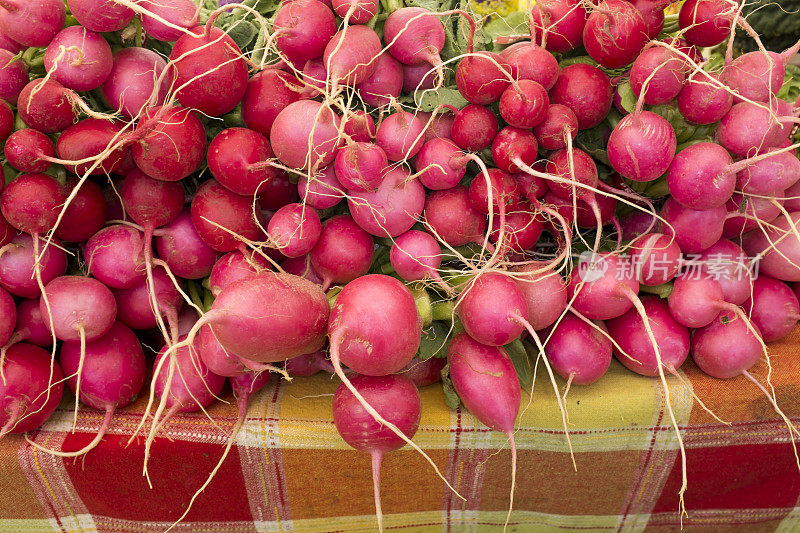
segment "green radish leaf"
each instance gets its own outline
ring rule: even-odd
[[[458,408],[461,402],[457,392],[456,392],[449,374],[449,363],[441,370],[442,382],[442,386],[445,397],[445,402],[447,406],[454,410]]]
[[[636,107],[637,99],[634,93],[628,80],[626,80],[617,87],[621,100],[621,104],[624,109],[629,113],[633,113]]]
[[[533,380],[533,370],[526,350],[521,340],[517,339],[504,346],[516,370],[521,386],[529,386]]]
[[[426,328],[422,330],[421,342],[416,356],[423,360],[431,359],[431,357],[446,358],[447,354],[449,325],[438,321],[434,321]]]
[[[417,91],[415,94],[415,100],[420,111],[431,112],[439,106],[445,104],[451,105],[459,109],[466,106],[468,102],[460,93],[457,89],[443,87],[435,91],[431,90]]]

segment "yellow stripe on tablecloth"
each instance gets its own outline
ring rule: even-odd
[[[54,521],[43,519],[0,519],[0,531],[7,533],[28,533],[51,532],[60,530],[58,524]]]

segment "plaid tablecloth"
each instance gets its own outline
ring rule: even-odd
[[[681,471],[675,435],[665,416],[664,394],[658,381],[634,375],[615,362],[603,380],[589,387],[573,387],[568,396],[570,430],[578,471],[573,470],[552,388],[541,367],[536,379],[531,403],[525,393],[516,438],[520,450],[515,507],[509,531],[602,531],[679,530],[678,499]],[[337,379],[320,375],[287,382],[275,378],[252,400],[248,418],[218,475],[197,501],[179,531],[373,531],[375,527],[369,456],[348,448],[339,437],[332,422],[331,402]],[[126,447],[144,404],[140,401],[117,415],[103,443],[83,458],[63,460],[38,451],[16,434],[0,440],[0,531],[103,531],[126,532],[163,531],[176,519],[219,458],[235,420],[234,405],[219,404],[210,410],[214,424],[201,414],[178,415],[154,442],[150,464],[151,490],[142,476],[143,437]],[[680,371],[684,379],[669,378],[672,402],[687,447],[689,480],[684,528],[693,531],[800,531],[800,475],[787,430],[761,392],[744,378],[722,381],[703,376],[690,361]],[[505,520],[510,479],[510,454],[506,437],[483,426],[463,409],[452,411],[445,406],[440,386],[423,388],[423,417],[415,439],[467,501],[454,496],[419,455],[406,449],[388,454],[383,463],[382,494],[387,531],[497,531]],[[771,345],[774,384],[779,404],[794,421],[800,421],[800,330],[782,342]],[[72,416],[67,399],[52,420],[32,436],[38,443],[68,451],[79,449],[91,440],[102,420],[102,413],[83,409],[76,433],[69,433]],[[729,424],[719,423],[692,398],[692,390],[707,406]],[[763,362],[753,370],[762,380],[767,371]]]

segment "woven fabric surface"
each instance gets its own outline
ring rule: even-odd
[[[516,438],[519,454],[515,503],[508,531],[679,531],[678,492],[682,481],[678,439],[666,413],[665,393],[658,380],[635,375],[615,361],[606,377],[591,386],[571,388],[567,397],[569,430],[577,471],[573,467],[552,385],[540,364],[532,393],[524,391]],[[176,415],[154,440],[149,463],[150,488],[143,474],[144,436],[138,436],[128,445],[145,405],[145,397],[116,414],[108,434],[97,448],[78,459],[55,457],[34,448],[18,434],[0,440],[0,532],[68,531],[163,532],[182,514],[191,497],[218,462],[237,416],[230,392],[209,411],[213,421],[201,413]],[[246,421],[219,472],[175,531],[231,532],[272,531],[333,532],[375,531],[369,456],[348,448],[338,435],[332,420],[332,395],[339,381],[323,374],[287,382],[273,377],[268,387],[253,396]],[[670,401],[686,445],[689,487],[684,497],[689,516],[683,519],[684,531],[800,532],[800,475],[787,428],[763,393],[744,377],[724,381],[706,377],[688,360],[677,377],[669,376]],[[448,410],[439,384],[422,389],[423,417],[414,441],[426,451],[464,500],[448,490],[423,457],[407,448],[385,455],[381,487],[386,530],[479,532],[499,530],[506,519],[511,475],[508,438],[481,425],[465,409]],[[773,385],[779,405],[796,424],[800,418],[800,330],[770,347]],[[82,408],[76,430],[72,432],[72,399],[68,397],[44,428],[29,435],[39,444],[68,452],[90,443],[102,421],[103,413]],[[769,369],[764,361],[751,370],[763,383]]]

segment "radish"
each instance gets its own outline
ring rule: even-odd
[[[108,206],[104,195],[100,187],[90,180],[85,180],[80,186],[72,200],[66,208],[61,222],[55,230],[55,235],[63,241],[75,243],[85,242],[95,234],[102,229],[108,219]],[[75,189],[80,181],[76,178],[68,178],[66,186],[70,190]]]
[[[119,4],[107,2],[103,0],[68,0],[67,4],[72,15],[77,19],[79,24],[94,32],[113,32],[121,30],[130,23],[135,14],[133,10],[126,6]]]
[[[436,138],[444,138],[451,139],[452,128],[455,118],[454,114],[442,110],[439,114],[421,112],[417,115],[429,124],[425,131],[425,138],[426,142]]]
[[[0,287],[0,346],[4,346],[7,344],[15,330],[15,325],[17,322],[17,309],[14,300],[8,292]]]
[[[6,50],[0,49],[0,81],[0,98],[13,105],[18,104],[18,98],[29,81],[28,66],[20,59],[16,59],[14,54]],[[0,16],[3,10],[0,7]]]
[[[432,192],[427,198],[425,203],[424,216],[426,224],[431,229],[431,233],[438,239],[453,247],[461,246],[471,243],[483,243],[487,223],[484,215],[472,207],[469,200],[469,191],[466,186],[458,185],[450,189]]]
[[[48,231],[55,225],[60,205],[64,203],[66,197],[64,187],[48,174],[23,174],[7,185],[0,194],[0,210],[8,223],[18,230],[35,235]]]
[[[694,361],[706,374],[719,379],[728,379],[744,373],[758,361],[762,354],[761,340],[758,336],[758,330],[754,333],[741,317],[732,316],[723,312],[718,315],[710,324],[695,331],[692,340],[692,353]]]
[[[54,80],[37,79],[30,82],[24,87],[19,95],[18,104],[18,112],[22,120],[30,127],[47,134],[63,131],[77,119],[77,113],[71,103],[77,96],[74,92],[70,91]]]
[[[691,44],[702,47],[712,47],[721,43],[729,37],[732,20],[732,15],[736,9],[735,5],[725,0],[688,0],[681,6],[678,19],[683,38]]]
[[[445,33],[442,24],[438,19],[438,14],[421,7],[403,7],[390,13],[384,25],[384,40],[387,44],[389,53],[400,62],[407,65],[418,65],[424,62],[438,68],[441,63],[439,55],[445,45]]]
[[[2,102],[0,105],[0,142],[4,141],[11,135],[14,130],[15,122],[15,118],[14,113],[6,102]],[[2,180],[5,186],[4,180]]]
[[[275,211],[281,207],[299,200],[299,196],[296,184],[292,183],[287,173],[279,169],[268,182],[261,187],[262,191],[258,197],[258,202],[262,210],[269,211]]]
[[[681,250],[675,240],[661,233],[648,233],[635,238],[630,245],[630,261],[636,273],[637,279],[644,286],[656,286],[664,284],[672,280],[677,274],[681,266],[682,257]]]
[[[56,151],[59,159],[63,161],[78,161],[89,160],[85,163],[73,164],[64,163],[67,170],[77,175],[82,176],[91,170],[91,175],[107,174],[120,170],[126,156],[127,148],[120,144],[126,137],[121,133],[125,124],[94,118],[87,118],[63,130],[56,143]],[[114,145],[114,151],[109,150]]]
[[[588,385],[600,379],[606,372],[610,365],[612,357],[612,344],[607,335],[607,327],[601,322],[595,322],[596,328],[588,324],[572,313],[566,313],[563,318],[547,331],[548,340],[545,345],[545,353],[555,371],[566,380],[569,384]]]
[[[414,162],[419,180],[428,190],[442,190],[449,189],[457,185],[465,175],[467,160],[464,153],[451,140],[444,138],[436,138],[426,141],[418,153]]]
[[[510,67],[512,78],[519,80],[531,80],[538,83],[548,90],[555,84],[559,72],[557,60],[550,52],[530,41],[523,41],[509,46],[500,53],[500,57]]]
[[[302,87],[298,80],[286,72],[275,69],[266,69],[259,72],[248,81],[245,93],[242,102],[242,118],[247,127],[265,136],[269,136],[273,122],[282,109],[290,104],[299,100]]]
[[[144,236],[141,231],[126,225],[116,225],[104,228],[91,237],[86,245],[84,254],[89,272],[101,282],[111,288],[120,289],[130,288],[145,278]]]
[[[374,120],[371,115],[362,110],[356,110],[348,113],[344,118],[344,132],[353,142],[370,142],[375,138],[376,130]]]
[[[45,287],[44,294],[48,297],[41,300],[40,309],[46,324],[51,320],[53,332],[59,340],[69,341],[91,342],[105,335],[113,325],[117,309],[113,294],[107,287],[95,279],[78,276],[61,276],[49,282]]]
[[[186,177],[199,169],[206,152],[206,131],[196,114],[187,109],[176,107],[151,107],[146,110],[134,133],[138,141],[132,146],[132,155],[137,167],[151,178],[166,181],[177,181]]]
[[[166,61],[156,53],[149,49],[138,47],[129,47],[117,51],[113,57],[113,65],[109,74],[101,87],[101,93],[104,99],[109,106],[129,118],[138,117],[141,111],[150,105],[160,106],[164,104],[169,87],[169,80],[165,77],[161,79],[161,74],[167,65]],[[156,96],[152,98],[156,83],[160,79]]]
[[[782,152],[777,149],[765,150],[763,159],[757,157],[740,161],[730,167],[733,172],[738,171],[736,178],[737,188],[744,193],[769,197],[774,196],[779,196],[780,192],[792,186],[800,180],[800,162],[794,150]]]
[[[739,246],[730,240],[721,239],[702,252],[698,258],[700,274],[716,279],[722,289],[724,301],[737,305],[741,305],[750,297],[752,290],[752,283],[754,276],[752,261]]]
[[[248,81],[248,67],[236,42],[220,28],[213,27],[213,15],[204,27],[193,28],[177,39],[170,54],[172,81],[175,97],[184,107],[191,108],[211,117],[220,116],[233,110],[244,97]]]
[[[632,309],[619,317],[607,321],[606,325],[611,338],[615,340],[614,354],[618,361],[631,370],[639,374],[652,377],[658,376],[658,362],[641,317],[636,310]],[[657,341],[663,367],[673,375],[688,357],[690,345],[690,338],[688,329],[673,318],[668,306],[663,300],[655,296],[643,296],[641,300],[651,328]]]
[[[541,217],[537,217],[532,207],[526,203],[522,203],[515,210],[511,210],[504,218],[504,222],[500,222],[500,217],[493,219],[492,230],[489,236],[491,242],[497,245],[500,250],[499,254],[504,255],[511,251],[520,252],[533,249],[540,237],[544,227]],[[503,239],[500,243],[500,228],[502,224],[503,230]]]
[[[285,369],[288,374],[294,377],[308,377],[316,374],[321,371],[334,373],[333,368],[326,356],[325,352],[321,350],[313,353],[300,356],[287,360],[285,364]]]
[[[273,152],[266,137],[255,131],[245,128],[234,127],[224,130],[215,137],[209,145],[207,156],[209,169],[214,177],[223,185],[235,193],[246,196],[251,196],[263,191],[264,185],[276,175],[278,171],[270,166],[265,166],[261,163],[273,157]]]
[[[373,251],[374,245],[372,237],[357,224],[350,215],[338,215],[328,219],[322,224],[320,236],[316,244],[309,254],[310,260],[314,270],[324,279],[322,289],[326,292],[332,283],[348,283],[367,273],[373,261]]]
[[[39,242],[34,244],[32,236],[19,232],[5,248],[0,256],[0,285],[14,296],[26,298],[38,298],[42,292],[35,276],[36,266],[35,258],[38,254]],[[55,239],[52,246],[48,246],[43,252],[38,264],[38,269],[42,284],[46,284],[53,279],[64,274],[67,268],[67,260],[65,251],[58,246],[59,242]]]
[[[63,0],[42,0],[35,2],[30,2],[26,0],[3,0],[0,4],[0,29],[7,36],[26,47],[44,47],[48,45],[56,34],[65,26],[65,6]]]
[[[508,86],[503,92],[499,102],[499,113],[509,125],[519,128],[532,128],[544,121],[547,116],[547,109],[549,105],[547,90],[541,85],[535,81],[529,80],[519,80],[516,84]]]
[[[509,512],[505,522],[507,526],[513,506],[516,472],[517,454],[514,436],[514,429],[520,406],[521,391],[518,377],[513,364],[503,348],[483,345],[464,333],[459,333],[452,339],[448,348],[448,358],[450,378],[461,400],[467,408],[478,420],[492,429],[505,433],[509,437],[512,459],[512,480],[510,492]]]
[[[332,10],[341,18],[345,19],[350,12],[348,20],[349,24],[365,24],[371,20],[375,15],[378,9],[379,2],[376,0],[335,0],[331,2]]]
[[[550,91],[550,104],[561,104],[569,108],[574,112],[580,129],[587,129],[598,125],[607,115],[611,107],[613,98],[613,91],[609,77],[598,68],[587,64],[579,63],[563,67],[555,84]]]
[[[402,70],[403,74],[402,79],[402,93],[413,95],[417,91],[423,91],[435,88],[436,82],[435,72],[431,66],[425,62],[419,65],[402,65]]]
[[[295,203],[284,206],[277,211],[270,220],[267,229],[267,233],[272,245],[287,257],[297,257],[302,256],[310,252],[320,238],[321,228],[321,223],[318,215],[314,209],[303,204]]]
[[[126,213],[133,221],[145,228],[145,232],[168,224],[177,218],[183,209],[185,198],[185,192],[183,186],[179,183],[152,179],[138,169],[134,169],[126,175],[119,190],[119,194]]]
[[[349,446],[371,454],[375,504],[379,531],[383,531],[383,523],[380,492],[380,469],[383,455],[387,452],[402,448],[409,439],[413,438],[419,426],[421,414],[421,401],[419,393],[413,382],[407,378],[399,375],[381,376],[371,376],[353,375],[348,386],[355,389],[360,398],[353,394],[345,383],[339,385],[334,396],[333,405],[334,422],[339,433]],[[393,425],[391,430],[374,419],[374,415],[362,406],[362,402],[367,402],[380,417]],[[395,432],[402,432],[406,439],[398,438]]]
[[[648,0],[634,0],[632,3],[642,16],[646,29],[647,39],[652,40],[657,39],[663,29],[665,18],[664,9],[669,4],[662,0],[658,1]]]
[[[793,282],[800,281],[800,241],[796,236],[800,218],[800,212],[792,212],[786,217],[779,217],[769,228],[754,230],[743,236],[743,248],[750,258],[760,254],[759,272],[763,273],[780,280]]]
[[[479,343],[491,346],[502,346],[519,337],[524,329],[525,317],[528,313],[527,303],[521,291],[510,277],[497,272],[487,272],[476,277],[470,286],[460,294],[456,307],[456,312],[468,334]],[[493,301],[492,306],[488,307],[482,304],[487,301]]]
[[[721,236],[727,211],[723,205],[714,208],[702,210],[695,210],[684,206],[670,197],[664,204],[660,213],[665,221],[662,231],[665,235],[673,237],[684,253],[699,253],[719,240]],[[696,230],[701,227],[705,229],[701,233]]]
[[[239,249],[226,254],[219,258],[213,267],[209,276],[209,286],[212,293],[215,297],[226,287],[232,283],[241,279],[254,276],[264,270],[271,270],[271,266],[269,262],[261,256],[257,254],[243,254]]]
[[[311,264],[310,253],[305,256],[297,258],[286,258],[281,264],[281,266],[287,274],[292,274],[307,279],[313,283],[320,285],[323,285],[323,280]]]
[[[42,317],[38,299],[23,299],[16,308],[16,323],[13,334],[10,339],[4,347],[4,351],[12,345],[21,342],[25,342],[39,346],[46,347],[52,343],[52,335],[45,324]]]
[[[201,279],[207,277],[210,273],[219,256],[215,251],[205,244],[193,225],[190,212],[187,207],[176,219],[155,231],[155,245],[159,258],[164,261],[174,275],[186,279]]]
[[[553,324],[561,315],[567,307],[567,287],[563,278],[544,263],[540,262],[532,262],[532,263],[515,268],[513,278],[526,301],[528,312],[525,317],[534,330],[541,330]]]
[[[357,192],[366,192],[376,190],[382,181],[389,162],[385,152],[380,146],[369,142],[352,142],[340,149],[336,156],[334,167],[338,181],[347,189]]]
[[[747,196],[735,193],[726,204],[727,212],[723,233],[724,238],[733,238],[759,227],[759,223],[770,223],[780,216],[782,199],[774,199]],[[789,212],[797,209],[787,201],[784,206]],[[796,196],[788,190],[782,194],[788,196]]]
[[[656,105],[669,103],[680,93],[684,86],[688,68],[685,61],[674,52],[661,46],[654,46],[645,50],[635,59],[630,72],[630,85],[635,95],[643,100],[645,104]]]
[[[338,87],[342,85],[355,86],[367,80],[376,70],[375,58],[381,54],[382,47],[380,39],[376,32],[368,26],[354,25],[341,30],[332,37],[325,47],[323,59],[326,69],[328,78],[332,85],[332,90],[335,94]]]
[[[128,289],[115,290],[114,294],[117,305],[117,319],[129,327],[136,330],[144,330],[159,327],[159,321],[153,309],[157,304],[158,310],[158,317],[164,317],[173,335],[177,336],[178,322],[178,314],[184,299],[163,267],[155,267],[152,274],[152,282],[148,284],[147,280],[142,280]]]
[[[787,284],[763,274],[753,280],[752,295],[742,306],[748,313],[751,321],[761,333],[764,341],[769,342],[778,340],[789,334],[800,319],[800,304],[796,295]]]
[[[780,123],[772,116],[770,110],[748,102],[741,102],[733,106],[730,110],[720,121],[715,134],[719,143],[735,157],[746,157],[753,156],[777,145],[782,141],[782,132]]]
[[[416,357],[398,373],[409,379],[419,388],[434,384],[441,381],[441,371],[446,366],[447,362],[446,358],[432,356],[427,359],[423,359]]]
[[[655,180],[671,167],[677,143],[676,134],[670,123],[660,116],[649,111],[640,111],[624,116],[614,128],[608,140],[607,151],[609,160],[614,169],[623,176],[635,181],[644,182]]]
[[[416,230],[411,230],[398,236],[390,250],[390,263],[399,276],[407,281],[414,281],[428,279],[432,280],[447,293],[451,293],[452,289],[443,281],[438,271],[442,261],[440,244],[428,233]]]
[[[9,165],[22,172],[29,173],[41,173],[47,171],[52,164],[47,160],[55,157],[55,147],[49,137],[43,133],[32,129],[26,128],[15,132],[9,136],[4,145],[4,151]]]
[[[492,52],[480,51],[467,56],[460,61],[456,70],[456,83],[459,91],[464,98],[472,104],[485,105],[498,101],[511,84],[511,67],[497,54]]]
[[[734,304],[725,302],[721,286],[718,281],[709,276],[697,275],[686,272],[676,278],[668,300],[670,311],[677,321],[688,328],[703,328],[712,322],[720,312],[726,311],[731,312],[738,309]]]
[[[413,157],[420,151],[424,142],[424,133],[425,125],[420,118],[409,112],[401,110],[385,118],[378,127],[376,135],[375,143],[383,149],[389,161],[404,161]]]
[[[334,169],[334,165],[328,165],[313,176],[311,181],[305,176],[301,177],[297,184],[297,188],[303,201],[309,206],[318,209],[327,209],[340,203],[344,196],[344,189],[336,177]]]
[[[80,26],[69,26],[58,33],[52,40],[45,51],[44,60],[44,65],[51,77],[66,87],[78,91],[88,91],[96,89],[106,81],[112,69],[113,63],[113,58],[110,46],[103,36]]]
[[[329,7],[317,0],[294,0],[281,6],[274,19],[273,28],[276,34],[275,41],[279,51],[293,64],[302,66],[307,61],[322,56],[326,46],[336,32],[336,23],[334,14]]]
[[[544,120],[534,127],[533,131],[540,146],[545,149],[550,150],[557,150],[566,148],[567,144],[566,140],[566,136],[570,136],[573,142],[577,135],[578,129],[578,122],[575,113],[568,107],[564,105],[554,103],[549,105]]]
[[[178,40],[188,29],[197,26],[199,10],[192,0],[139,0],[138,5],[146,11],[140,12],[142,27],[147,34],[155,39],[168,42]],[[168,22],[172,25],[166,25],[163,21]]]
[[[2,376],[0,382],[0,438],[9,433],[22,433],[30,431],[44,423],[59,405],[63,394],[63,374],[58,365],[52,361],[50,354],[41,348],[30,344],[20,343],[9,348],[2,364]]]
[[[373,62],[374,72],[357,86],[359,94],[366,104],[378,108],[389,105],[392,98],[398,98],[405,85],[404,67],[390,54],[382,51]]]
[[[13,53],[13,54],[17,54],[24,51],[27,47],[13,40],[0,30],[0,48],[7,50]]]
[[[101,441],[111,422],[115,410],[129,405],[138,395],[144,384],[146,372],[146,360],[139,341],[131,330],[119,322],[115,322],[111,329],[103,336],[87,344],[83,350],[78,342],[65,342],[61,348],[59,361],[62,371],[68,376],[67,385],[73,393],[78,394],[80,401],[94,409],[105,411],[105,415],[95,438],[80,450],[69,452],[51,450],[30,440],[33,446],[52,455],[63,457],[76,457],[84,454],[95,448]]]
[[[195,194],[191,207],[191,218],[195,228],[201,238],[210,247],[218,252],[229,252],[245,244],[239,239],[244,239],[248,241],[261,241],[262,230],[254,215],[251,199],[233,193],[215,180],[211,179],[202,184]]]
[[[637,56],[648,40],[647,31],[642,15],[632,4],[622,0],[603,0],[592,12],[587,19],[583,32],[583,43],[589,55],[605,68],[613,69],[622,67],[632,62]]]
[[[342,142],[339,134],[340,118],[329,106],[311,100],[300,100],[285,107],[274,120],[269,137],[274,153],[283,164],[294,168],[316,170],[332,163]]]
[[[587,13],[582,3],[576,0],[546,0],[542,2],[538,2],[531,8],[532,36],[537,44],[544,47],[549,51],[555,53],[561,53],[571,51],[582,44],[582,35],[586,23]]]
[[[348,206],[353,219],[362,228],[370,234],[380,237],[396,237],[409,230],[417,221],[422,213],[425,206],[425,190],[419,180],[412,178],[407,170],[400,167],[394,167],[387,170],[377,190],[373,192],[357,192],[349,191],[348,196]]]
[[[724,205],[732,195],[736,185],[736,177],[732,159],[726,150],[718,144],[706,142],[701,142],[690,146],[679,152],[672,161],[667,172],[667,182],[673,199],[686,207],[696,210],[704,210],[716,208]]]
[[[727,114],[733,104],[733,98],[726,88],[719,83],[719,74],[710,74],[711,79],[697,72],[689,75],[687,81],[678,94],[676,99],[679,111],[688,122],[696,124],[712,124],[718,121]]]
[[[781,53],[756,51],[743,54],[727,64],[722,73],[722,79],[737,95],[734,99],[738,103],[744,98],[757,102],[770,102],[777,93],[783,84],[786,66],[791,58],[795,55],[800,47],[800,43]]]
[[[229,352],[219,344],[213,332],[213,328],[207,324],[200,328],[193,344],[194,349],[200,358],[212,373],[225,377],[232,377],[244,375],[249,372],[240,359]]]
[[[451,131],[451,139],[461,149],[474,152],[478,152],[490,146],[498,131],[498,122],[494,113],[489,109],[483,106],[471,104],[456,112]]]

